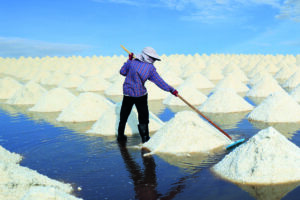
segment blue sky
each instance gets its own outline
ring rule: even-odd
[[[66,56],[77,55],[86,56],[101,55],[108,56],[125,54],[119,45],[122,44],[134,52],[139,53],[144,46],[152,46],[160,54],[212,54],[216,53],[235,54],[300,54],[300,0],[150,0],[45,0],[1,0],[0,13],[0,56],[5,57],[34,56]]]

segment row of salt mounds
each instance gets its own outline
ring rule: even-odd
[[[75,95],[74,95],[66,89],[65,88],[61,88],[57,87],[59,88],[54,88],[49,91],[42,96],[41,97],[36,103],[33,107],[29,108],[29,111],[38,112],[59,112],[61,111],[69,105],[76,97]]]
[[[296,72],[297,68],[295,65],[290,65],[292,66],[288,65],[284,64],[284,65],[274,76],[275,79],[278,80],[279,83],[285,82],[292,74]]]
[[[290,96],[284,91],[280,91],[274,93],[270,95],[265,99],[248,115],[248,119],[257,121],[270,122],[300,122],[300,105]]]
[[[65,108],[63,110],[60,114],[57,119],[57,121],[68,122],[82,122],[93,121],[97,121],[102,114],[108,109],[112,107],[114,105],[111,102],[101,95],[89,92],[85,92],[87,93],[82,93]]]
[[[225,179],[234,182],[246,184],[275,184],[292,182],[296,182],[300,181],[300,149],[282,135],[278,131],[271,127],[269,127],[260,131],[245,143],[238,147],[212,168],[213,171]]]
[[[1,79],[0,80],[0,99],[8,99],[12,97],[15,93],[15,92],[21,88],[22,88],[22,84],[17,81],[14,79],[10,77],[5,77]]]
[[[143,146],[151,151],[151,154],[156,153],[168,153],[172,154],[197,152],[202,153],[207,153],[215,149],[220,148],[227,145],[231,142],[228,138],[201,118],[195,113],[191,111],[183,111],[177,113],[174,118],[169,121],[160,129],[153,135],[149,141],[143,144]]]
[[[60,71],[55,71],[49,74],[48,75],[48,76],[41,80],[40,83],[44,85],[56,86],[65,79],[67,75],[64,73]]]
[[[289,79],[285,82],[284,83],[282,86],[285,88],[287,88],[289,90],[294,89],[299,83],[300,85],[300,69],[299,69],[292,75],[291,75]]]
[[[238,93],[246,93],[249,89],[248,87],[237,78],[236,77],[234,74],[230,74],[218,82],[214,89],[215,90],[223,88],[230,88],[234,90]]]
[[[58,87],[71,88],[77,88],[79,85],[83,83],[85,79],[83,78],[79,75],[73,74],[71,74],[67,76],[59,83]]]
[[[106,110],[93,126],[85,133],[98,134],[106,136],[115,136],[117,133],[118,126],[119,124],[119,120],[121,107],[121,103],[117,103],[116,105]],[[130,114],[128,118],[125,130],[125,134],[128,135],[133,135],[139,133],[138,128],[138,114],[135,106],[133,106],[133,109]],[[164,123],[156,116],[151,112],[149,112],[149,132],[154,132],[156,131],[163,126]]]
[[[89,92],[104,91],[109,87],[110,83],[104,79],[101,75],[97,75],[95,76],[91,76],[89,77],[83,82],[78,86],[76,90],[78,91],[85,92]]]
[[[77,200],[79,199],[67,193],[72,193],[72,188],[70,184],[65,184],[51,179],[46,176],[40,174],[35,171],[25,167],[18,165],[22,158],[19,154],[12,153],[6,150],[0,146],[0,199],[13,199],[36,200],[45,199],[68,200]]]
[[[32,81],[30,81],[18,90],[15,93],[11,98],[6,101],[7,104],[26,105],[32,105],[36,103],[38,103],[37,102],[41,96],[47,92],[47,90],[38,84]]]
[[[246,96],[251,97],[266,97],[272,93],[279,91],[284,91],[274,78],[270,75],[266,75],[247,92]]]
[[[179,94],[183,96],[189,97],[189,101],[191,104],[198,105],[202,104],[207,98],[207,96],[202,93],[195,88],[193,83],[189,82],[186,82],[182,84],[178,89]],[[167,105],[178,106],[184,106],[186,105],[183,101],[171,94],[169,94],[167,98],[163,101],[163,104]]]
[[[227,88],[229,89],[224,88],[220,88],[220,89],[215,90],[212,95],[208,97],[208,98],[199,108],[202,112],[213,113],[231,113],[236,112],[249,111],[253,109],[253,106],[251,105],[234,91],[233,89]]]

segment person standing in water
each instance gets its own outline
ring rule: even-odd
[[[156,60],[160,62],[160,58],[156,52],[152,47],[145,47],[139,55],[137,55],[135,59],[133,53],[129,54],[129,58],[127,62],[122,66],[120,70],[120,74],[126,77],[123,86],[123,99],[120,114],[120,119],[118,129],[118,133],[117,140],[120,142],[127,141],[127,137],[124,133],[127,120],[132,109],[133,105],[135,105],[137,109],[138,115],[138,122],[139,120],[138,128],[142,141],[142,143],[146,142],[150,139],[149,134],[149,126],[148,128],[149,121],[148,98],[147,90],[144,85],[147,80],[149,80],[156,84],[158,87],[165,91],[170,92],[177,97],[178,91],[166,83],[160,76],[157,72],[153,64]]]

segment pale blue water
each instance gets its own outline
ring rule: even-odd
[[[37,171],[51,178],[70,183],[76,188],[82,187],[81,191],[75,191],[75,195],[87,200],[100,199],[241,199],[245,200],[254,198],[263,199],[270,198],[284,187],[278,188],[262,188],[253,186],[244,189],[232,183],[224,181],[212,174],[209,168],[225,155],[221,154],[206,159],[204,163],[186,161],[172,162],[157,156],[143,158],[140,150],[129,147],[140,143],[139,136],[129,137],[127,147],[119,146],[113,138],[106,138],[86,135],[68,128],[55,126],[40,118],[30,117],[18,108],[9,106],[1,106],[0,111],[0,145],[9,150],[25,156],[21,164]],[[237,138],[250,137],[256,133],[259,129],[253,126],[245,117],[232,127],[224,130]],[[300,187],[287,189],[288,194],[282,199],[299,199],[300,193]],[[174,113],[166,107],[158,115],[161,120],[166,121],[173,117]],[[300,146],[299,130],[289,133],[291,141]],[[252,190],[252,197],[247,191]],[[225,127],[231,127],[227,123]]]

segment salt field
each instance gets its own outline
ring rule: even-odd
[[[223,54],[197,55],[162,55],[163,62],[155,64],[157,70],[168,83],[177,89],[183,97],[228,133],[235,140],[245,138],[247,142],[231,150],[224,149],[231,141],[202,117],[192,110],[179,99],[160,89],[149,80],[147,84],[150,116],[149,121],[150,140],[142,145],[138,131],[138,116],[135,106],[129,117],[125,132],[128,137],[126,145],[117,142],[116,138],[122,95],[122,86],[124,79],[118,72],[127,58],[123,56],[101,57],[80,57],[4,58],[0,58],[0,173],[2,178],[0,182],[0,198],[19,199],[140,199],[286,199],[299,199],[300,191],[300,165],[299,161],[300,131],[300,117],[299,92],[300,84],[296,85],[299,65],[297,61],[300,56],[242,55],[227,55]]]

